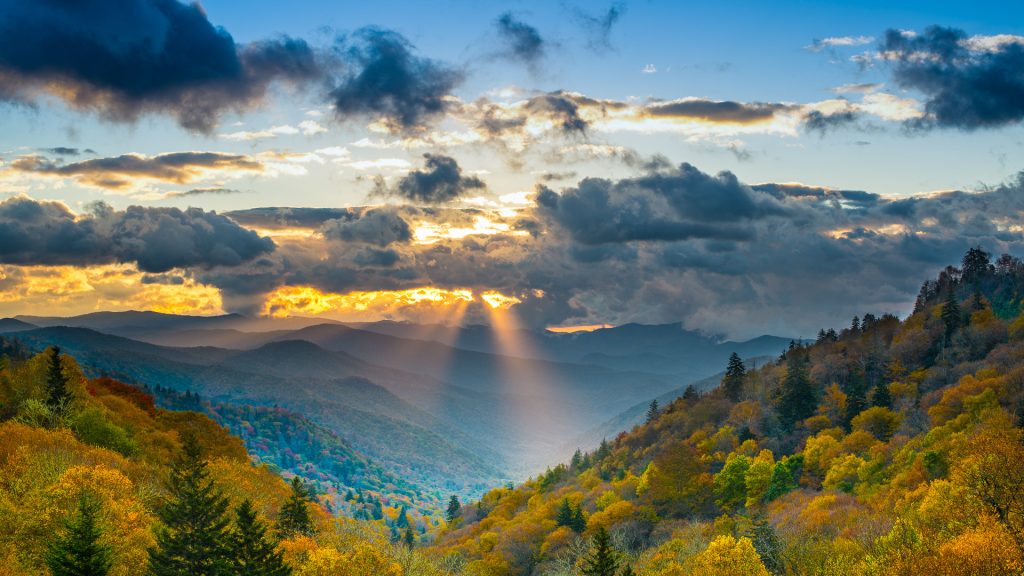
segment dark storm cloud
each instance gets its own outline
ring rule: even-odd
[[[227,31],[210,23],[199,4],[184,4],[175,0],[89,0],[78,2],[51,0],[11,0],[0,15],[0,99],[35,104],[43,93],[59,98],[73,108],[96,112],[106,119],[130,123],[145,113],[168,113],[189,131],[210,132],[221,113],[228,110],[243,111],[261,102],[271,84],[277,81],[294,84],[307,83],[323,75],[313,50],[303,41],[286,37],[238,46]]]
[[[793,106],[776,103],[746,103],[731,101],[719,101],[700,99],[685,99],[676,101],[658,102],[647,105],[644,109],[644,114],[653,117],[664,117],[694,119],[717,123],[748,124],[763,122],[773,119],[777,112],[783,112],[792,110]]]
[[[392,31],[376,28],[363,28],[349,37],[340,39],[337,48],[349,68],[330,93],[331,102],[337,115],[343,119],[350,115],[373,115],[381,117],[392,130],[406,132],[422,129],[428,121],[443,114],[451,107],[447,98],[463,78],[463,73],[442,63],[415,55],[411,44],[401,35]]]
[[[95,154],[95,151],[91,149],[82,150],[78,148],[58,146],[60,147],[46,148],[40,149],[41,152],[62,156],[77,156],[83,154]]]
[[[378,193],[398,196],[410,201],[437,204],[452,201],[471,191],[486,189],[486,184],[478,177],[464,175],[461,168],[454,158],[428,153],[424,155],[425,162],[423,170],[414,170],[402,177],[394,187],[388,188],[378,181]]]
[[[397,209],[392,207],[370,208],[361,212],[354,212],[347,217],[327,221],[319,228],[326,239],[347,242],[356,242],[386,246],[393,243],[403,243],[412,240],[412,229],[406,220],[402,218]]]
[[[131,187],[137,177],[181,184],[195,180],[204,170],[259,172],[263,170],[263,164],[247,156],[213,152],[181,152],[161,154],[152,157],[130,154],[115,157],[97,158],[66,164],[38,156],[21,157],[11,163],[10,170],[17,172],[74,178],[91,185],[115,190]]]
[[[499,17],[496,23],[498,34],[504,48],[502,55],[510,59],[524,63],[532,68],[536,68],[544,57],[546,52],[546,43],[536,28],[518,19],[510,12],[506,12]]]
[[[924,118],[910,121],[910,125],[916,128],[945,127],[969,130],[1002,127],[1024,121],[1024,43],[1012,41],[987,47],[973,45],[963,30],[934,26],[914,36],[897,30],[887,31],[881,44],[882,53],[892,65],[893,79],[900,87],[919,91],[926,96]]]
[[[16,197],[0,202],[0,263],[26,265],[82,265],[135,262],[141,271],[157,273],[175,268],[194,267],[234,266],[275,250],[273,242],[239,226],[224,216],[198,209],[154,208],[133,206],[119,212],[104,203],[94,205],[91,213],[77,217],[62,203],[31,200],[26,197]]]
[[[597,178],[585,178],[575,187],[558,193],[543,187],[536,198],[540,209],[569,231],[575,240],[587,244],[641,240],[673,241],[695,238],[711,238],[735,240],[747,240],[753,238],[754,230],[743,222],[770,214],[779,215],[785,212],[784,207],[773,197],[744,185],[729,171],[714,176],[704,173],[686,162],[677,168],[617,181]]]
[[[556,91],[533,97],[527,102],[526,109],[531,113],[539,113],[551,118],[564,134],[584,134],[588,128],[588,124],[580,115],[581,108],[585,106],[594,106],[600,103],[596,100],[576,94],[560,91]]]

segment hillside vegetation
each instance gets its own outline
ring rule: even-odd
[[[467,574],[557,575],[878,574],[986,575],[1020,574],[1024,566],[1024,449],[1020,425],[1024,416],[1024,315],[1020,315],[1024,264],[1006,255],[993,263],[977,248],[966,255],[961,268],[949,267],[923,286],[913,314],[903,321],[891,315],[856,317],[848,329],[821,331],[815,344],[792,345],[777,361],[749,371],[734,357],[717,389],[701,395],[694,387],[663,408],[652,403],[646,422],[516,488],[498,488],[458,512],[460,518],[440,534],[434,553],[464,558]]]

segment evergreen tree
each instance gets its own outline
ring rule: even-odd
[[[750,536],[753,545],[764,566],[773,574],[782,574],[784,569],[783,556],[785,546],[775,530],[763,514],[758,514],[753,520],[753,525]]]
[[[573,511],[571,522],[569,525],[572,530],[578,534],[582,533],[586,530],[587,522],[585,517],[582,512],[581,505],[577,505]]]
[[[604,526],[600,526],[592,539],[592,551],[585,559],[585,563],[581,572],[585,576],[618,576],[618,564],[617,555],[610,545],[610,538]]]
[[[873,406],[888,408],[891,408],[892,404],[892,398],[887,385],[883,383],[879,383],[873,391],[871,401]]]
[[[797,350],[787,355],[787,371],[782,386],[778,409],[780,417],[784,425],[790,428],[797,422],[805,419],[813,415],[816,409],[816,397],[807,370],[808,359],[803,351]]]
[[[415,535],[413,531],[412,526],[407,526],[404,535],[404,542],[408,547],[412,548],[415,544]]]
[[[729,358],[726,371],[721,383],[724,392],[727,398],[734,402],[739,402],[742,396],[746,373],[746,369],[740,357],[734,351]]]
[[[973,247],[963,256],[961,271],[961,278],[964,283],[970,285],[974,285],[993,271],[993,267],[990,263],[990,255],[979,247]]]
[[[401,528],[407,527],[410,525],[407,513],[407,506],[403,504],[403,505],[396,520],[396,527]]]
[[[583,460],[583,456],[581,450],[577,448],[572,457],[570,462],[570,466],[573,470],[577,470],[581,467]]]
[[[291,482],[292,493],[281,509],[278,521],[278,531],[282,538],[288,538],[298,535],[312,536],[315,532],[308,506],[310,495],[303,482],[296,475]]]
[[[859,317],[855,316],[852,320],[850,329],[851,333],[856,334],[860,332],[861,328],[860,321]]]
[[[235,526],[230,539],[232,574],[239,576],[290,576],[293,570],[284,562],[281,552],[277,550],[277,546],[266,538],[267,527],[257,517],[256,512],[249,500],[244,500],[236,509]]]
[[[620,574],[620,576],[635,576],[635,574],[631,567],[627,565],[628,566],[625,566]]]
[[[568,499],[569,498],[563,498],[556,513],[556,517],[555,518],[557,526],[572,526],[574,517],[574,511],[572,506]]]
[[[64,524],[65,534],[52,541],[47,551],[45,561],[53,576],[103,576],[109,573],[112,563],[112,552],[109,546],[100,542],[102,534],[98,522],[100,507],[99,502],[87,493],[79,497],[77,514]]]
[[[67,379],[63,373],[60,348],[53,345],[50,349],[50,353],[47,374],[47,405],[52,408],[57,407],[65,403],[69,396],[67,389]]]
[[[660,408],[657,399],[651,401],[648,410],[646,414],[646,422],[650,423],[657,419],[660,413]]]
[[[952,336],[959,327],[961,322],[961,311],[953,289],[950,289],[941,312],[941,318],[945,326],[945,336],[947,343]]]
[[[382,520],[384,517],[383,508],[381,502],[377,499],[372,500],[372,511],[371,515],[374,520]]]
[[[456,495],[451,495],[446,513],[446,517],[449,524],[453,523],[457,519],[461,516],[461,505]]]
[[[157,512],[163,525],[156,534],[156,545],[149,549],[149,564],[148,573],[152,576],[216,576],[231,574],[227,548],[229,522],[227,516],[228,500],[215,486],[209,475],[208,467],[194,434],[185,434],[182,452],[173,465],[169,485],[170,500]]]
[[[699,392],[696,389],[691,383],[684,390],[682,397],[685,401],[690,402],[696,401],[700,396]]]

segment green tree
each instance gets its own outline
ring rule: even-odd
[[[315,532],[308,506],[310,498],[309,492],[302,481],[295,475],[291,482],[292,493],[281,509],[278,520],[278,533],[284,538],[289,538],[298,535],[312,536]]]
[[[202,451],[194,434],[185,434],[182,451],[173,466],[168,487],[170,499],[157,511],[162,524],[156,534],[156,545],[149,549],[149,574],[153,576],[218,576],[231,573],[227,543],[229,539],[227,511],[229,501],[216,487],[210,477],[207,463],[203,458]]]
[[[891,408],[892,404],[892,397],[888,387],[885,383],[879,383],[873,391],[871,401],[873,406],[888,408]]]
[[[592,540],[592,549],[589,555],[585,558],[584,565],[581,572],[584,576],[617,576],[618,564],[617,554],[610,545],[610,538],[606,529],[602,526],[599,527]]]
[[[408,507],[404,503],[396,520],[396,526],[400,528],[408,527],[410,524],[408,517]]]
[[[648,410],[646,414],[646,422],[650,423],[657,419],[660,413],[660,408],[657,399],[651,401]]]
[[[716,497],[716,503],[724,509],[734,509],[744,504],[746,500],[746,474],[751,465],[751,459],[743,454],[730,453],[722,470],[714,477],[714,493]]]
[[[572,526],[574,512],[573,507],[567,498],[563,498],[556,513],[555,519],[557,526]]]
[[[569,525],[572,530],[578,534],[583,533],[586,529],[587,521],[582,511],[581,505],[577,505],[573,511],[571,523]]]
[[[236,518],[230,541],[230,557],[233,574],[239,576],[289,576],[292,572],[291,568],[285,563],[275,544],[267,539],[267,528],[258,518],[251,502],[247,498],[235,510]]]
[[[720,383],[727,398],[734,402],[739,402],[742,397],[743,390],[746,373],[746,368],[738,354],[734,352],[730,355],[725,375]]]
[[[404,535],[403,540],[406,545],[411,549],[415,544],[415,535],[412,526],[407,526]]]
[[[69,394],[67,390],[67,379],[63,372],[62,363],[62,355],[59,347],[54,346],[49,349],[49,358],[46,383],[47,387],[47,405],[52,408],[61,407],[69,398]]]
[[[947,298],[943,305],[941,313],[941,318],[945,327],[945,337],[948,343],[949,340],[959,327],[961,323],[961,312],[960,307],[955,295],[955,290],[951,288],[948,293]]]
[[[88,493],[79,497],[77,514],[64,524],[64,533],[53,540],[48,548],[45,560],[53,576],[102,576],[108,574],[112,565],[112,551],[109,546],[100,542],[102,535],[98,522],[100,503]]]
[[[456,495],[452,495],[449,501],[446,513],[446,517],[449,524],[453,523],[457,519],[461,516],[461,505]]]
[[[850,370],[844,392],[847,394],[846,410],[843,418],[845,427],[849,428],[850,421],[868,407],[867,392],[863,369],[858,366]]]
[[[691,385],[687,385],[682,396],[683,400],[687,402],[693,402],[697,400],[700,396],[699,392],[695,388],[691,383]]]
[[[787,428],[792,428],[795,423],[803,420],[814,414],[817,402],[807,368],[808,360],[806,354],[801,350],[794,350],[787,354],[787,368],[786,375],[782,383],[778,409],[780,418]]]

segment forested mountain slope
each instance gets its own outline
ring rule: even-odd
[[[949,267],[924,285],[913,314],[906,319],[866,314],[841,331],[822,331],[814,344],[792,346],[776,361],[752,371],[733,361],[719,387],[703,395],[691,392],[650,414],[648,422],[514,489],[496,488],[475,504],[460,508],[461,519],[441,533],[435,552],[465,558],[469,574],[578,574],[593,563],[593,544],[607,530],[611,548],[603,549],[619,568],[640,575],[715,574],[1019,574],[1024,567],[1024,449],[1020,425],[1024,417],[1024,315],[1020,314],[1024,283],[1024,263],[1005,255],[992,264],[987,254],[975,249],[966,254],[961,268]]]

